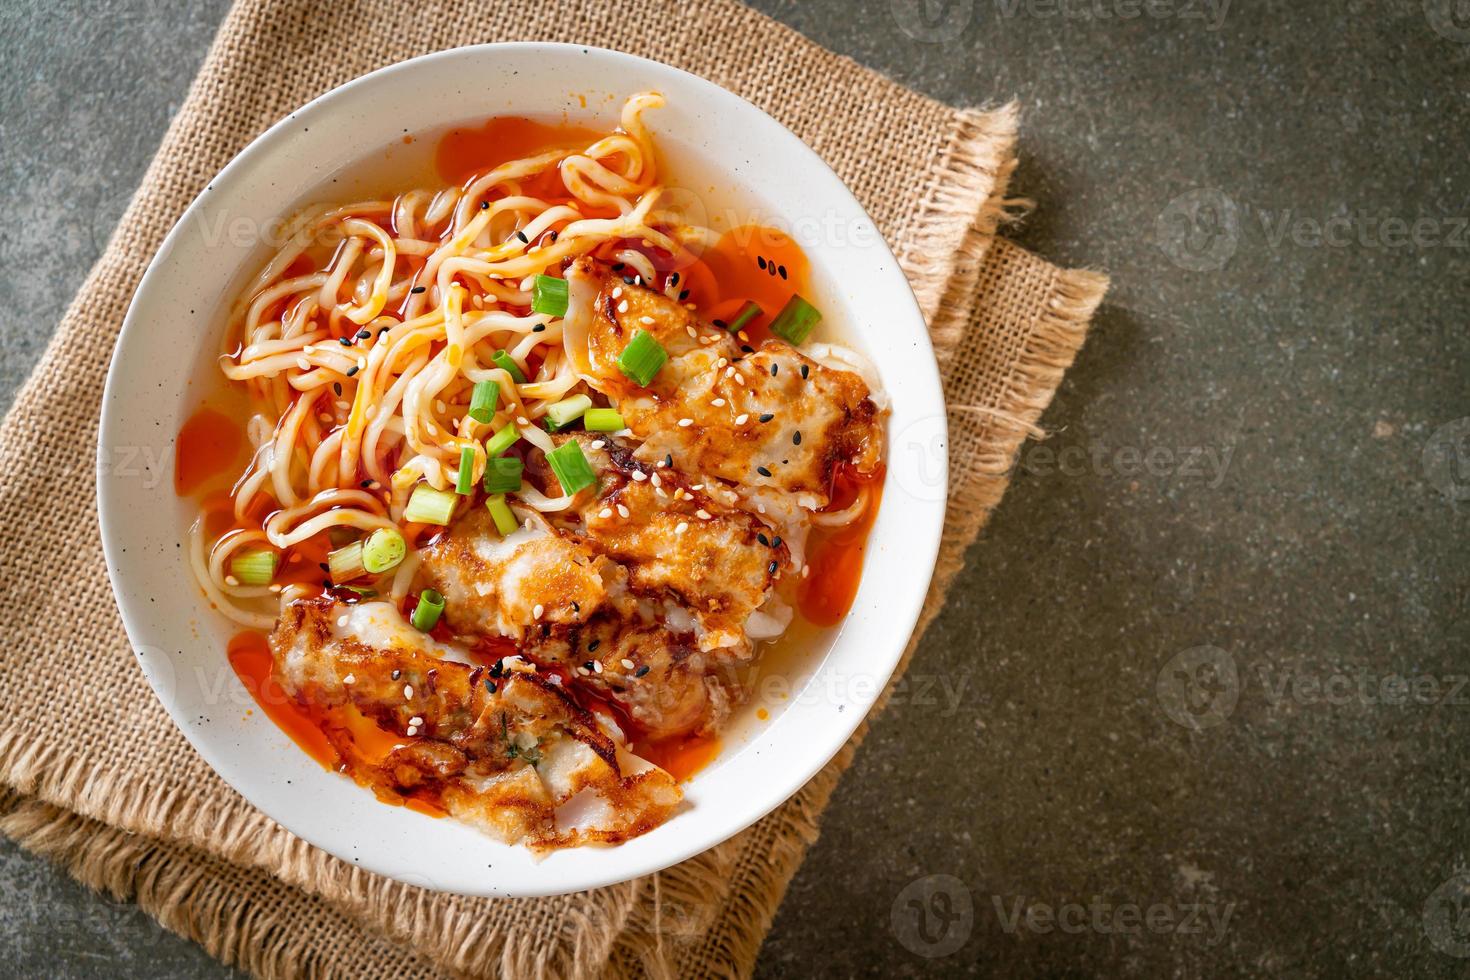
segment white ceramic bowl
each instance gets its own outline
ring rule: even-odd
[[[858,202],[810,149],[762,111],[707,81],[667,66],[619,53],[577,46],[530,43],[467,47],[419,58],[372,73],[330,92],[282,120],[241,152],[187,210],[150,265],[129,310],[108,377],[101,430],[100,515],[109,573],[128,634],[157,695],[180,729],[215,770],[256,806],[293,832],[346,861],[429,888],[478,895],[535,896],[603,886],[661,869],[709,848],[751,824],[795,793],[843,745],[888,679],[911,633],[929,583],[941,533],[946,479],[942,390],[926,329],[905,278]],[[695,203],[790,229],[811,258],[819,305],[877,364],[892,400],[888,479],[854,608],[829,640],[791,664],[789,696],[765,701],[770,720],[757,721],[753,705],[726,738],[721,755],[686,785],[687,806],[663,826],[622,846],[572,848],[539,860],[458,824],[380,803],[348,779],[322,770],[257,709],[226,663],[225,646],[234,629],[209,608],[187,567],[183,547],[195,505],[171,494],[173,438],[218,375],[214,362],[229,303],[271,250],[251,234],[319,197],[332,180],[410,134],[512,113],[612,126],[624,96],[648,88],[664,93],[669,105],[647,117],[676,183],[711,198]],[[149,452],[168,460],[161,480],[144,478],[124,460],[146,460]],[[722,203],[719,188],[754,189]]]

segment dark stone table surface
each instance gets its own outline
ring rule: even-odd
[[[755,5],[826,46],[956,106],[1017,99],[1025,106],[1017,189],[1039,206],[1011,235],[1057,262],[1108,270],[1115,282],[1087,347],[1044,420],[1052,437],[1032,447],[911,669],[912,685],[879,719],[823,820],[823,833],[791,888],[759,961],[760,976],[1114,975],[1465,976],[1470,967],[1470,559],[1470,140],[1470,8],[1461,0],[1337,0],[760,0]],[[6,1],[0,13],[0,229],[0,405],[8,406],[135,188],[225,9],[221,0]],[[0,843],[0,975],[202,977],[230,972],[129,905],[90,895],[44,861]]]

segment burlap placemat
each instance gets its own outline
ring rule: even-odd
[[[337,84],[393,61],[461,44],[514,39],[564,40],[618,48],[684,67],[747,97],[793,129],[825,158],[856,193],[894,247],[931,324],[950,402],[951,499],[938,570],[908,658],[1006,481],[1009,467],[1075,354],[1107,283],[1100,275],[1058,269],[994,236],[1013,159],[1015,113],[958,111],[922,98],[728,0],[693,5],[643,0],[522,5],[492,0],[437,6],[379,0],[329,5],[243,0],[231,12],[128,212],[0,429],[0,526],[12,547],[0,549],[0,573],[9,598],[0,616],[10,640],[0,664],[0,829],[26,847],[49,856],[83,882],[136,901],[167,927],[202,943],[213,955],[263,976],[654,974],[672,976],[747,975],[787,884],[816,833],[816,820],[864,730],[798,795],[747,832],[662,874],[592,892],[543,900],[493,901],[439,895],[362,872],[303,843],[254,810],[210,771],[163,714],[130,653],[106,581],[90,481],[75,462],[95,441],[102,380],[125,308],[147,262],[182,209],[249,139],[294,107]]]

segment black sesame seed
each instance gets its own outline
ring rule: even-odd
[[[779,535],[773,538],[772,547],[780,547],[782,543],[782,539]]]
[[[571,607],[574,613],[580,613],[580,605],[575,600],[571,602]]]
[[[490,693],[496,693],[498,686],[493,680],[487,678],[485,682],[485,686]]]
[[[770,421],[774,418],[774,415],[770,413],[764,413],[759,416],[759,421],[762,423],[766,423]]]
[[[740,349],[747,354],[754,354],[754,349],[750,345],[746,344],[742,344]]]
[[[333,382],[333,386],[334,394],[340,397],[342,395],[343,391],[341,384],[338,382]]]
[[[793,444],[797,445],[801,445],[802,437],[799,430],[794,432],[792,438]]]
[[[801,367],[800,372],[803,379],[808,378],[809,374],[809,366],[804,363]]]
[[[721,329],[728,329],[728,324],[724,321],[720,319],[714,319],[712,322],[714,326],[715,326]]]
[[[359,339],[368,339],[371,335],[371,331],[365,328],[363,328],[358,332],[357,337]]]
[[[318,567],[325,572],[329,572],[330,570],[329,566],[325,563],[318,563]]]
[[[498,678],[502,676],[504,672],[503,659],[499,659],[489,668],[489,673],[491,677]]]
[[[680,280],[680,275],[677,271],[672,273],[671,273],[668,279],[668,283],[670,286],[677,285]]]
[[[543,324],[537,324],[532,328],[532,332],[535,333],[544,332],[547,327]]]
[[[370,486],[370,480],[361,480],[360,483],[360,487],[365,489]]]
[[[767,267],[767,263],[766,259],[762,256],[758,256],[758,266],[763,272]]]
[[[620,262],[616,262],[611,267],[612,271],[617,272],[622,271],[625,267],[624,263]]]
[[[772,363],[770,370],[771,376],[775,377],[778,373],[779,363]]]
[[[770,539],[763,533],[758,532],[757,539],[761,545],[769,547],[770,545]]]
[[[680,292],[679,297],[679,301],[684,301],[689,298],[690,292],[688,289],[685,289]]]
[[[353,339],[348,337],[339,338],[339,343],[343,346],[352,346],[353,342]]]
[[[583,664],[584,669],[591,671],[594,669],[594,661],[590,660]]]
[[[666,454],[665,461],[665,467],[672,467],[673,463],[671,454]]]
[[[641,665],[635,672],[635,676],[640,678],[646,675],[650,671],[650,667],[647,665]]]
[[[529,240],[523,231],[517,230],[516,236],[522,243],[529,244]]]
[[[628,276],[624,276],[623,279],[624,284],[629,285],[633,285],[636,277]]]
[[[359,368],[355,365],[347,371],[346,374],[347,377],[351,377],[358,373]]]
[[[543,623],[541,627],[541,634],[542,638],[548,637],[550,632],[550,624]]]
[[[773,262],[768,266],[766,270],[771,277],[775,277],[777,275],[775,263]]]
[[[594,652],[600,645],[600,640],[595,639],[588,644],[588,652]]]
[[[411,288],[410,292],[413,294],[420,294],[425,292],[427,287],[422,285]]]
[[[549,243],[554,243],[558,237],[558,233],[554,230],[547,232],[547,239]]]
[[[772,473],[767,467],[763,466],[757,466],[757,472],[766,477],[771,477]]]
[[[400,679],[402,673],[400,669],[394,669],[391,673],[390,678],[395,681]]]
[[[488,209],[490,205],[488,201],[482,201],[480,206],[482,210]]]
[[[779,567],[779,562],[772,560],[768,566],[768,574],[774,575],[777,571]]]
[[[781,279],[786,280],[788,276],[786,268],[783,264],[778,267],[778,273]]]

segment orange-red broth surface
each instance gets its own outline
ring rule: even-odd
[[[661,255],[654,260],[662,272],[679,272],[701,317],[730,321],[747,301],[754,301],[763,312],[744,327],[742,341],[755,345],[768,338],[770,321],[793,294],[808,294],[810,264],[798,244],[778,229],[749,225],[730,230],[702,254]],[[298,703],[276,681],[265,635],[245,630],[231,640],[227,654],[233,670],[265,714],[323,768],[351,773],[361,761],[370,769],[406,738],[383,729],[351,707],[326,709]],[[229,489],[249,459],[243,421],[248,416],[237,393],[222,392],[188,418],[179,431],[176,447],[175,491],[198,502],[211,540],[233,528],[260,529],[270,514],[267,510],[236,519]],[[867,481],[876,487],[860,520],[838,530],[813,529],[808,547],[809,574],[797,588],[797,612],[810,626],[831,627],[845,617],[859,585],[865,543],[877,511],[884,472],[865,476],[840,466],[833,481],[831,510],[849,507]],[[575,126],[556,126],[516,117],[497,117],[480,126],[450,130],[437,141],[434,158],[436,174],[443,183],[462,183],[500,163],[553,148],[586,146],[602,134]],[[632,749],[681,780],[688,779],[719,755],[718,737],[689,737],[653,742],[638,739],[636,726],[608,704],[587,698],[584,707],[610,715],[634,737]],[[284,551],[277,582],[328,588],[323,566],[331,544],[324,533]],[[380,798],[438,817],[445,813],[434,798],[378,791]],[[554,201],[566,196],[553,175],[527,191]],[[484,650],[487,664],[516,651],[507,640],[504,649]],[[288,271],[295,276],[312,270],[314,261],[305,255]]]

